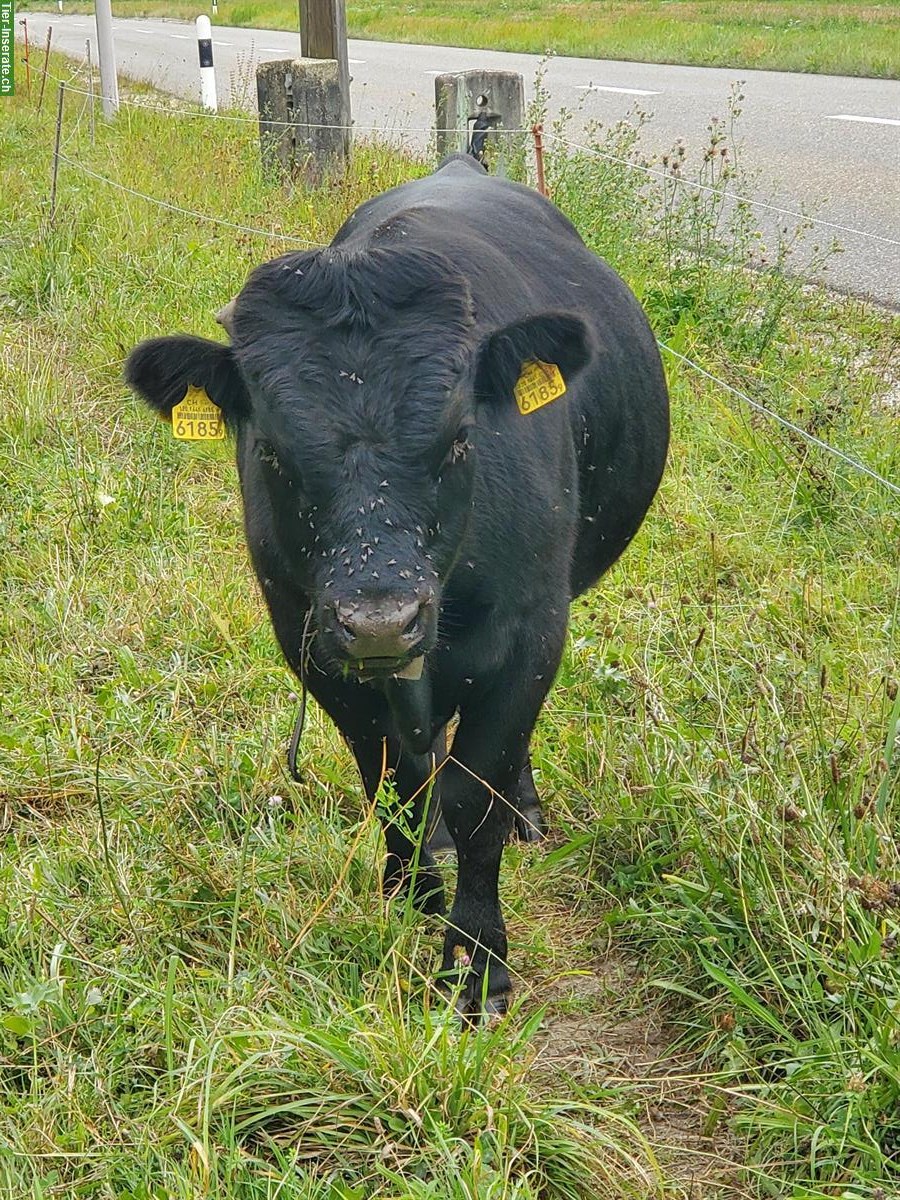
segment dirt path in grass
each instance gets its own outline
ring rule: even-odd
[[[712,1085],[712,1077],[701,1068],[694,1056],[673,1049],[678,1031],[667,1021],[664,1004],[650,997],[636,963],[614,948],[606,955],[579,965],[544,984],[542,991],[548,1005],[548,1015],[534,1042],[539,1051],[536,1067],[559,1087],[561,1078],[570,1082],[572,1092],[602,1104],[630,1102],[631,1113],[657,1158],[664,1183],[662,1194],[673,1200],[735,1200],[748,1194],[739,1182],[740,1147],[727,1128],[727,1098]]]

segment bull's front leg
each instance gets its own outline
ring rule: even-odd
[[[332,717],[354,755],[369,803],[374,803],[384,780],[393,784],[397,807],[386,806],[380,813],[387,851],[383,878],[384,894],[388,897],[411,892],[413,903],[421,912],[444,913],[443,881],[423,835],[435,769],[431,751],[416,752],[406,747],[401,740],[391,711],[383,694],[371,686],[327,676],[323,671],[309,672],[309,686],[317,701]]]
[[[382,820],[387,852],[383,881],[385,897],[411,891],[413,902],[421,912],[444,913],[443,881],[423,835],[430,792],[434,777],[434,758],[430,753],[415,754],[403,749],[395,734],[374,737],[368,732],[347,738],[357,762],[368,799],[374,801],[386,771],[394,786],[399,802],[399,811],[382,813]]]
[[[542,637],[540,646],[528,654],[527,648],[476,697],[471,697],[462,711],[450,758],[441,772],[441,800],[445,820],[457,849],[458,873],[456,893],[445,936],[441,979],[461,987],[459,1005],[464,1016],[477,1016],[483,1009],[487,1014],[504,1013],[511,988],[507,964],[507,937],[500,907],[498,884],[502,852],[514,823],[520,775],[526,765],[530,735],[543,700],[558,665],[562,643],[562,630],[557,638]]]

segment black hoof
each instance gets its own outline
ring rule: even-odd
[[[463,1025],[474,1026],[499,1019],[507,1012],[511,986],[507,968],[501,954],[491,954],[481,945],[475,947],[469,939],[448,934],[445,939],[442,969],[438,978],[439,985],[453,1000],[457,1014]],[[505,957],[505,937],[502,952]]]
[[[432,855],[438,854],[455,853],[456,847],[442,816],[428,838],[428,848]]]
[[[480,1025],[488,1025],[496,1023],[507,1014],[509,1005],[509,993],[498,993],[494,995],[485,996],[483,1003],[480,998],[476,1000],[460,995],[457,999],[455,1005],[456,1012],[462,1026],[474,1028]]]
[[[413,902],[417,911],[427,915],[443,915],[446,911],[443,883],[438,875],[436,883],[432,882],[426,887],[417,887],[414,893]]]
[[[514,835],[517,840],[526,843],[539,843],[545,838],[545,829],[540,808],[536,805],[532,805],[516,813],[514,825]]]
[[[427,865],[420,866],[415,872],[390,864],[385,871],[383,882],[384,894],[386,898],[405,898],[410,895],[415,909],[423,914],[434,915],[442,915],[446,910],[443,881],[441,875],[433,866]]]

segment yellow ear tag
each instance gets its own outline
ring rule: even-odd
[[[173,407],[171,412],[173,434],[176,439],[187,440],[223,440],[225,436],[225,425],[220,409],[212,400],[204,389],[189,385],[182,401]]]
[[[558,398],[566,392],[566,386],[561,373],[557,365],[534,360],[525,364],[514,389],[515,396],[519,410],[523,415],[527,415]]]

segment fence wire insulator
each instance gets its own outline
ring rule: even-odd
[[[488,134],[497,130],[501,124],[501,117],[499,113],[488,111],[488,96],[483,94],[477,98],[477,112],[475,118],[469,118],[469,135],[467,149],[467,153],[485,166],[485,158],[488,146]]]

